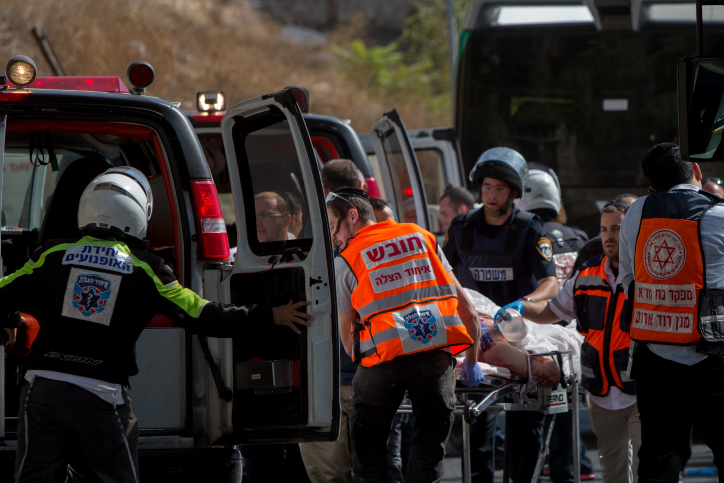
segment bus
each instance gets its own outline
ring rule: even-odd
[[[518,151],[528,160],[542,163],[556,170],[561,183],[563,204],[570,224],[580,226],[592,236],[598,231],[598,206],[620,193],[646,194],[648,185],[640,168],[644,154],[656,143],[678,142],[677,109],[677,59],[696,54],[695,3],[649,2],[645,0],[600,2],[563,0],[555,3],[531,0],[510,1],[478,0],[470,3],[462,28],[456,73],[455,127],[459,137],[465,170],[469,171],[484,150],[504,145]],[[724,37],[724,7],[704,7],[704,53],[718,53]],[[705,177],[724,175],[724,168],[717,163],[701,165]]]

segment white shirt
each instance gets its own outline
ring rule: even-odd
[[[700,222],[701,241],[703,260],[706,267],[706,286],[711,289],[724,289],[724,232],[722,228],[724,224],[724,205],[717,204],[705,213]],[[647,195],[633,202],[621,225],[620,242],[620,271],[626,293],[630,284],[634,279],[634,266],[636,242],[640,225],[644,203]],[[695,346],[680,346],[650,343],[646,343],[649,349],[662,358],[690,366],[704,360],[708,356],[696,352]],[[699,191],[698,187],[688,184],[675,185],[671,190],[688,190]]]
[[[578,271],[575,276],[567,280],[563,288],[558,292],[557,296],[548,302],[548,306],[555,315],[568,322],[572,320],[576,317],[575,312],[574,286],[578,275]],[[602,408],[609,410],[614,410],[623,409],[631,406],[636,403],[636,396],[627,394],[622,391],[616,386],[610,385],[608,393],[604,396],[597,396],[589,393],[590,399],[597,405]],[[621,283],[621,273],[615,278],[608,259],[607,258],[604,266],[608,284],[613,292],[615,293],[617,285]]]
[[[78,386],[91,392],[110,404],[116,406],[120,406],[125,404],[122,395],[122,387],[121,385],[95,379],[53,371],[41,370],[27,370],[25,378],[28,382],[33,383],[36,376],[52,380],[70,383]]]

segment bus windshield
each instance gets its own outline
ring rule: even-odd
[[[618,193],[646,194],[647,183],[640,169],[642,157],[655,143],[678,142],[676,62],[679,58],[697,54],[694,25],[647,25],[639,31],[598,31],[593,24],[561,26],[489,27],[463,33],[464,44],[459,64],[456,121],[465,166],[469,170],[483,151],[496,146],[506,146],[517,150],[528,160],[544,163],[556,171],[560,180],[569,222],[584,227],[590,234],[597,231],[597,201],[610,199]],[[719,52],[724,31],[708,25],[705,52]],[[717,175],[722,167],[713,164],[704,166],[706,176]]]

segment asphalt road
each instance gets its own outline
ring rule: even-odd
[[[705,470],[708,468],[714,468],[713,461],[713,456],[708,447],[702,444],[695,444],[693,447],[692,456],[686,468],[687,471]],[[455,482],[458,483],[462,482],[461,465],[459,456],[450,456],[445,459],[445,471],[443,482],[451,483]],[[718,476],[701,476],[685,475],[684,480],[685,483],[719,483]],[[589,481],[596,482],[602,482],[597,450],[588,450],[588,455],[592,460],[596,474],[595,479]],[[502,483],[503,479],[502,471],[496,471],[495,483]],[[544,477],[541,480],[542,483],[547,483],[552,480]]]
[[[600,469],[600,464],[596,447],[596,438],[591,429],[587,409],[581,407],[580,416],[580,427],[582,439],[586,442],[588,449],[587,453],[593,464],[596,474],[596,478],[588,481],[598,482],[602,481]],[[691,457],[686,468],[686,472],[705,471],[709,469],[715,469],[713,462],[713,455],[707,446],[702,443],[695,433],[695,438]],[[462,482],[461,463],[460,453],[449,448],[449,453],[444,462],[445,466],[444,482]],[[684,483],[719,483],[717,475],[709,476],[703,475],[685,474]],[[503,479],[502,470],[496,472],[496,483],[502,483]],[[550,479],[543,477],[540,482],[549,483]],[[504,424],[501,413],[499,420],[499,425]]]

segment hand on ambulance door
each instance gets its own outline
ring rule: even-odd
[[[309,328],[311,325],[307,320],[313,321],[314,317],[299,311],[300,307],[311,305],[311,302],[305,301],[294,303],[290,300],[289,304],[272,308],[273,314],[273,325],[284,325],[290,327],[296,334],[301,334],[301,331],[294,325],[297,324],[302,325]]]

